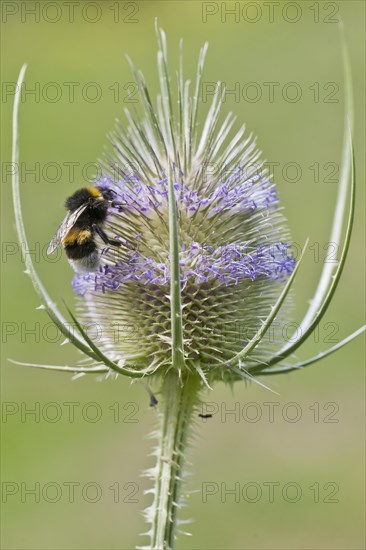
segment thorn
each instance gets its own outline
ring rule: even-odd
[[[160,459],[161,461],[166,463],[178,469],[179,469],[179,464],[167,457],[160,457]]]

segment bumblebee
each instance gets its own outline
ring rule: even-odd
[[[77,191],[66,200],[65,205],[68,211],[66,216],[51,241],[46,253],[51,254],[60,244],[64,248],[68,259],[75,271],[95,271],[100,266],[100,251],[97,242],[97,235],[107,245],[120,246],[122,242],[108,237],[103,228],[107,218],[108,209],[110,206],[117,207],[123,203],[115,201],[113,191],[99,187],[85,187]]]

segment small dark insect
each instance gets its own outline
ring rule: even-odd
[[[199,413],[198,416],[205,419],[210,418],[212,418],[213,415],[211,414],[205,414]]]
[[[51,254],[60,244],[64,248],[68,259],[75,271],[95,271],[100,266],[100,256],[96,236],[100,237],[104,243],[113,246],[121,246],[121,242],[108,237],[103,228],[107,218],[108,208],[122,206],[121,202],[115,201],[113,191],[99,187],[86,187],[77,191],[65,201],[65,205],[68,210],[67,214],[50,243],[46,253]]]
[[[147,392],[150,398],[149,405],[151,408],[155,407],[158,403],[158,401],[156,397],[150,388],[145,382],[141,381],[139,382],[143,385]]]
[[[151,393],[150,398],[150,402],[149,406],[151,407],[155,407],[158,403],[158,401],[155,396],[155,395]]]

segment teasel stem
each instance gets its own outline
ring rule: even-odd
[[[164,376],[161,392],[161,406],[159,431],[157,433],[158,445],[155,451],[157,459],[156,467],[149,472],[154,483],[153,493],[155,498],[152,505],[147,512],[147,519],[151,523],[150,536],[151,544],[150,548],[156,550],[174,550],[178,522],[177,516],[180,505],[181,489],[186,448],[191,429],[195,407],[198,401],[198,394],[201,384],[201,377],[196,373],[192,374],[185,363],[182,318],[182,307],[179,260],[179,233],[177,211],[173,185],[172,163],[169,163],[168,170],[169,235],[170,265],[171,276],[170,289],[171,324],[171,342],[172,364],[170,369]]]
[[[190,375],[183,383],[175,369],[171,369],[164,378],[162,386],[160,421],[160,425],[158,433],[158,445],[156,449],[157,463],[150,473],[154,480],[155,486],[153,490],[154,496],[154,501],[148,512],[148,518],[151,522],[151,549],[158,550],[174,550],[177,531],[177,515],[181,504],[181,494],[187,444],[191,433],[191,428],[198,401],[198,394],[201,383],[200,377],[196,375]]]

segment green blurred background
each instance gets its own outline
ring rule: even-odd
[[[151,500],[143,494],[149,483],[139,474],[152,463],[151,442],[145,437],[154,427],[155,412],[149,409],[145,389],[121,379],[98,382],[92,377],[71,381],[71,376],[13,366],[6,358],[50,364],[75,364],[79,356],[71,346],[60,347],[60,339],[39,306],[15,244],[9,170],[11,130],[12,88],[22,64],[27,61],[26,87],[37,89],[36,96],[27,95],[21,105],[21,161],[28,170],[39,164],[40,177],[28,174],[21,188],[25,222],[30,243],[41,248],[32,258],[54,301],[72,303],[71,270],[64,257],[52,264],[42,253],[63,214],[63,199],[86,182],[82,168],[100,158],[116,116],[122,119],[127,97],[131,74],[124,56],[127,51],[144,72],[154,97],[157,87],[154,17],[167,32],[171,62],[175,68],[179,38],[184,38],[186,75],[193,79],[199,48],[206,39],[210,43],[204,81],[222,81],[245,96],[227,95],[227,107],[256,134],[266,158],[279,164],[275,177],[294,240],[301,243],[309,236],[311,246],[296,284],[294,319],[301,319],[324,263],[337,187],[331,173],[341,154],[344,101],[340,38],[335,19],[343,17],[350,52],[355,88],[355,145],[358,168],[358,206],[349,259],[335,299],[317,334],[298,354],[303,359],[326,348],[362,325],[364,316],[364,157],[365,145],[364,104],[364,1],[336,2],[260,3],[238,2],[240,14],[225,16],[221,2],[176,1],[116,2],[76,2],[73,23],[67,3],[38,2],[39,22],[27,11],[35,7],[35,2],[2,2],[2,26],[2,270],[3,359],[1,364],[2,398],[7,412],[2,423],[2,486],[17,491],[2,504],[2,547],[9,549],[84,549],[132,548],[147,541],[137,536],[146,528],[140,512]],[[219,384],[205,399],[216,402],[219,411],[211,421],[198,425],[198,438],[190,454],[192,476],[188,478],[189,506],[181,515],[196,520],[190,527],[193,537],[180,537],[177,548],[333,549],[364,548],[364,396],[363,343],[361,337],[339,353],[297,374],[264,380],[279,396],[256,385],[237,384],[233,392]],[[302,96],[296,103],[283,99],[288,82],[296,82]],[[295,182],[294,172],[281,171],[288,162],[299,163],[302,177]],[[23,492],[40,483],[40,502]],[[20,415],[31,407],[40,407],[40,418]],[[74,502],[69,502],[67,483],[76,482]],[[75,422],[70,422],[66,403],[75,403]],[[267,82],[277,82],[273,101],[269,100]],[[213,494],[204,499],[201,485],[210,482]],[[254,103],[254,89],[245,86],[252,81],[263,95]],[[272,503],[268,497],[268,482],[277,483]],[[80,83],[71,102],[68,83]],[[241,494],[223,496],[234,484]],[[241,416],[225,415],[225,408],[239,410]],[[296,487],[303,491],[297,502],[291,502]],[[69,179],[70,163],[75,163],[75,181]],[[94,499],[96,486],[102,493],[97,503],[87,502]],[[274,407],[274,422],[269,422],[269,406]],[[92,101],[95,90],[102,91],[99,99]],[[288,420],[301,413],[297,423]],[[258,486],[262,492],[254,503]],[[101,418],[91,421],[98,410]],[[313,176],[319,165],[319,179]]]

